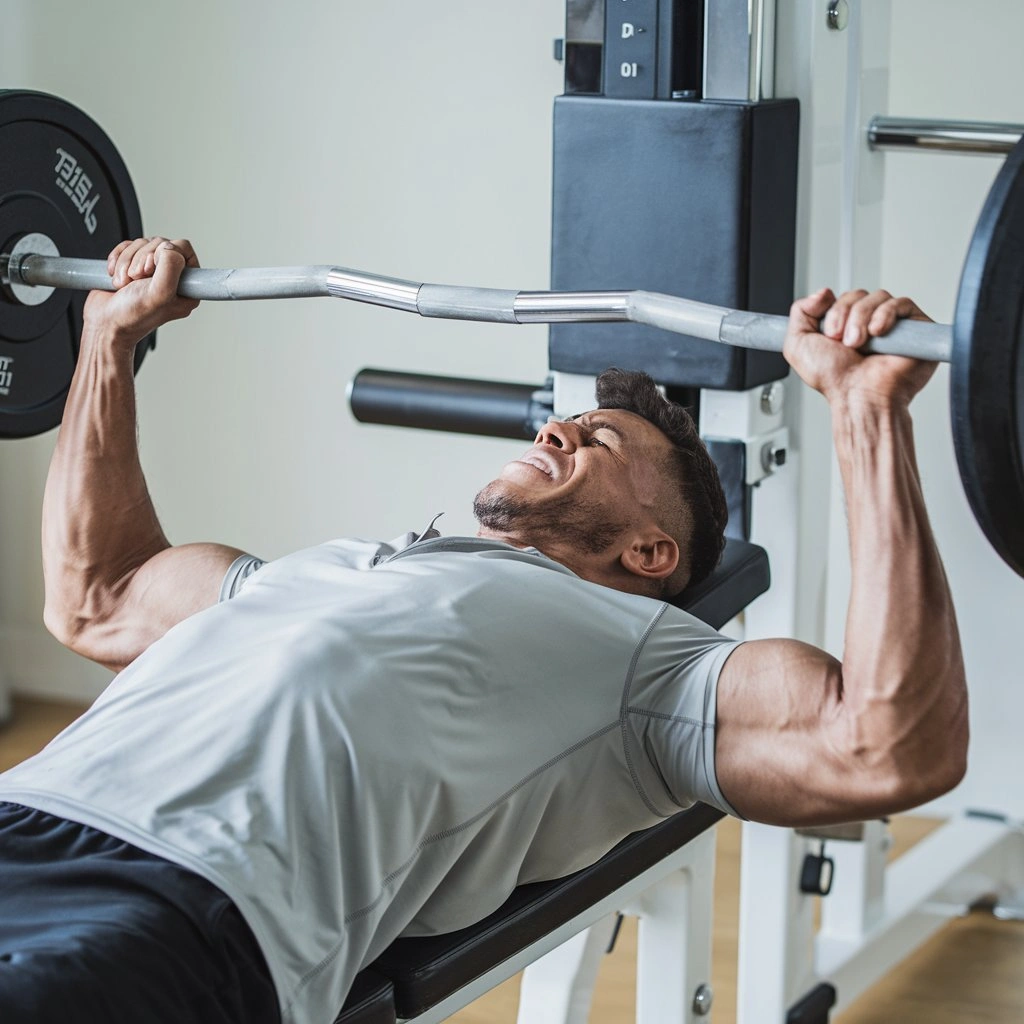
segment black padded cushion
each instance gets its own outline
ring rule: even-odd
[[[499,909],[473,926],[441,936],[396,940],[372,966],[394,982],[396,1008],[400,1017],[414,1017],[613,892],[722,819],[723,813],[700,803],[647,830],[628,836],[595,864],[563,879],[519,886]],[[768,588],[770,580],[767,556],[763,549],[742,540],[730,539],[718,567],[707,580],[685,591],[673,602],[718,629]]]
[[[394,1001],[394,990],[391,981],[367,968],[357,975],[341,1010],[335,1019],[334,1024],[395,1024],[396,1016]]]
[[[768,590],[770,583],[770,570],[767,556],[763,548],[743,540],[729,538],[719,564],[707,579],[681,592],[671,603],[689,612],[716,629],[720,628],[741,611],[753,600]]]

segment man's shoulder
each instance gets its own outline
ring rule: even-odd
[[[241,554],[228,569],[221,586],[220,601],[227,600],[257,584],[271,579],[300,578],[309,571],[316,572],[316,567],[331,565],[344,569],[368,570],[383,562],[416,541],[420,535],[410,532],[388,541],[350,537],[336,538],[268,560],[252,554]]]

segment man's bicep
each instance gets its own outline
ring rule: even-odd
[[[731,654],[722,669],[718,683],[715,746],[716,772],[723,794],[744,817],[773,824],[794,825],[831,820],[849,820],[848,797],[854,797],[854,787],[845,780],[842,735],[842,666],[835,658],[812,646],[793,640],[763,640],[743,643]]]
[[[116,670],[126,666],[175,625],[192,615],[217,603],[221,598],[226,575],[243,554],[239,549],[213,543],[198,543],[169,547],[149,559],[126,580],[118,611],[98,633],[94,640],[98,647],[96,653],[82,652]]]

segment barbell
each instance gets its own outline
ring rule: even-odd
[[[0,438],[36,434],[58,424],[76,360],[85,290],[114,290],[106,269],[106,254],[120,239],[142,235],[138,206],[128,173],[112,142],[90,118],[67,102],[42,93],[6,91],[0,99]],[[1009,154],[988,195],[967,253],[952,326],[904,321],[862,351],[949,362],[953,435],[960,473],[970,505],[986,537],[1009,566],[1024,576],[1024,360],[1021,356],[1024,301],[1024,141]],[[554,292],[513,290],[419,283],[341,267],[293,267],[184,270],[178,293],[206,301],[328,296],[375,304],[433,317],[514,324],[631,321],[706,341],[781,352],[787,325],[786,317],[744,312],[647,291]],[[136,369],[153,343],[151,336],[138,345]]]

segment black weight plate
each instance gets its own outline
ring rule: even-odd
[[[138,203],[128,172],[111,140],[88,116],[67,102],[44,93],[0,89],[0,249],[7,251],[22,235],[39,231],[53,240],[61,255],[102,259],[121,239],[141,236],[142,228]],[[60,289],[38,306],[24,306],[5,294],[0,295],[0,438],[27,437],[47,430],[59,424],[78,353],[85,293]],[[155,340],[155,333],[138,345],[135,361],[136,371]]]
[[[954,323],[950,396],[954,443],[960,473],[971,508],[987,539],[1007,564],[1024,577],[1024,377],[1024,181],[1024,139],[1008,155],[986,199],[969,248],[960,283]]]

